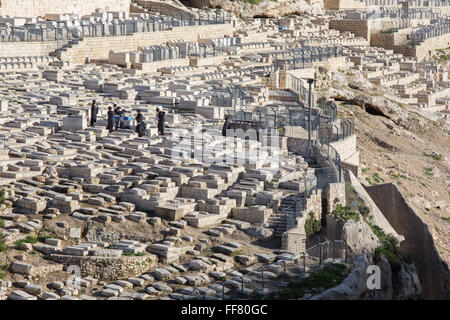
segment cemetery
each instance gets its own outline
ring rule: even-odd
[[[9,278],[0,278],[0,299],[21,300],[87,300],[206,299],[251,298],[277,291],[281,275],[302,279],[325,261],[345,263],[355,254],[342,238],[312,239],[305,228],[309,219],[326,220],[337,207],[346,205],[345,176],[360,171],[354,121],[339,115],[336,101],[321,96],[313,84],[319,69],[342,70],[359,74],[371,83],[389,88],[397,101],[426,110],[447,110],[450,99],[448,69],[402,48],[406,39],[418,47],[427,46],[427,39],[448,36],[450,25],[432,1],[411,1],[405,10],[396,0],[324,1],[327,9],[348,11],[327,11],[314,15],[291,15],[274,19],[239,19],[223,9],[190,9],[176,1],[86,1],[80,6],[73,6],[79,1],[62,1],[50,10],[48,1],[41,0],[38,11],[26,0],[21,15],[15,11],[17,1],[1,1],[0,12],[0,179],[3,195],[0,206],[0,239],[9,249],[5,253]],[[389,38],[385,30],[406,30],[403,36]],[[62,275],[58,281],[47,282],[47,275]],[[371,5],[386,6],[380,11],[369,9]],[[118,105],[121,113],[111,114]]]

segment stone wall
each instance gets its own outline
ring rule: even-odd
[[[393,49],[394,53],[401,54],[405,56],[417,57],[418,61],[426,60],[432,56],[435,50],[440,49],[444,49],[450,46],[450,33],[439,36],[430,38],[425,40],[418,45],[413,45],[409,43],[400,45],[395,45]]]
[[[355,165],[359,165],[359,153],[356,148],[356,134],[354,134],[344,139],[343,139],[330,143],[331,146],[335,148],[338,153],[339,153],[341,160]]]
[[[344,172],[344,178],[346,183],[350,183],[353,187],[355,192],[359,198],[363,200],[365,205],[369,207],[370,211],[366,218],[379,227],[387,234],[390,234],[396,237],[400,242],[404,240],[404,237],[398,234],[396,230],[391,226],[386,218],[366,191],[363,186],[352,172],[346,171],[348,172]],[[352,204],[349,203],[348,206],[352,208]]]
[[[314,213],[313,217],[316,219],[321,220],[322,218],[322,192],[319,188],[317,191],[313,192],[309,198],[307,198],[306,203],[304,215],[308,215],[309,211]]]
[[[308,148],[308,132],[305,128],[298,126],[284,126],[283,129],[283,136],[284,136],[288,137],[288,142],[290,138],[291,142],[300,144],[302,143],[304,147]],[[311,134],[311,139],[315,140],[316,138],[316,131],[312,131]],[[297,141],[302,139],[305,143]],[[294,142],[292,139],[294,136],[295,138]],[[289,147],[289,141],[288,143],[288,149]]]
[[[448,33],[443,35],[427,39],[424,41],[419,45],[415,47],[415,55],[418,59],[419,61],[423,60],[432,55],[434,50],[448,48],[450,45],[450,33]]]
[[[424,296],[427,299],[450,299],[450,272],[447,265],[442,261],[436,248],[428,226],[424,223],[411,206],[407,202],[396,185],[391,183],[366,187],[365,188],[370,196],[395,230],[404,236],[406,240],[401,243],[401,247],[410,254],[417,268],[418,273]]]
[[[98,60],[107,60],[110,51],[119,52],[124,52],[136,50],[139,46],[148,46],[160,44],[175,40],[196,41],[201,37],[214,38],[220,38],[226,36],[231,36],[233,32],[232,24],[216,24],[212,25],[191,26],[181,27],[177,27],[170,30],[155,32],[149,32],[137,33],[127,36],[105,37],[86,38],[73,47],[68,49],[61,54],[61,59],[78,63],[85,63],[86,58]]]
[[[47,41],[45,42],[0,42],[0,57],[19,57],[42,56],[48,56],[50,52],[56,51],[58,45],[56,41]]]
[[[297,254],[301,253],[306,251],[306,234],[303,229],[302,231],[294,229],[292,229],[282,234],[282,249]]]
[[[357,178],[361,173],[361,168],[357,165],[341,161],[341,167],[343,171],[347,171],[345,170],[351,171]]]
[[[365,2],[356,0],[324,0],[324,8],[328,10],[349,10],[361,8],[365,8],[366,7]]]
[[[361,37],[362,37],[369,41],[370,41],[370,32],[367,21],[365,20],[351,20],[347,19],[345,20],[330,20],[329,25],[330,29],[334,29],[343,32],[347,31],[351,32],[356,35],[354,36]]]
[[[381,47],[386,49],[393,50],[395,46],[402,42],[406,41],[408,34],[409,33],[403,32],[399,32],[385,33],[379,32],[381,33],[372,33],[371,36],[370,44],[373,46]],[[411,29],[406,29],[409,30]]]
[[[131,0],[60,0],[56,1],[52,0],[1,0],[0,9],[0,15],[5,15],[21,17],[33,17],[44,16],[45,14],[54,13],[58,14],[67,13],[83,14],[84,15],[94,12],[99,8],[104,10],[113,11],[122,11],[129,12]]]
[[[80,267],[82,276],[90,276],[104,280],[113,280],[139,276],[146,272],[150,271],[156,266],[158,259],[156,255],[151,254],[147,254],[144,256],[130,256],[112,257],[90,256],[72,256],[68,255],[52,254],[48,258],[65,266],[74,265]]]
[[[345,189],[345,184],[343,183],[330,183],[326,188],[325,192],[325,196],[327,203],[327,214],[332,212],[337,206],[339,203],[343,206],[347,205],[346,204]]]
[[[61,57],[63,60],[72,61],[79,63],[84,63],[87,57],[91,59],[101,59],[108,60],[110,50],[116,52],[124,52],[136,50],[139,46],[147,46],[164,43],[174,40],[197,41],[200,35],[210,38],[218,38],[232,35],[232,24],[218,24],[216,25],[210,25],[178,27],[171,30],[158,32],[138,33],[127,36],[86,38],[76,45],[63,52]],[[46,41],[44,42],[0,42],[0,57],[10,57],[43,56],[47,56],[58,48],[58,43],[55,41]]]
[[[282,243],[281,245],[282,249],[298,254],[306,250],[306,244],[307,238],[305,228],[305,224],[308,217],[308,212],[313,212],[313,217],[320,220],[322,212],[322,192],[320,189],[312,192],[311,196],[307,198],[305,206],[301,216],[296,218],[296,226],[290,229],[282,234]],[[287,227],[289,228],[289,222]]]
[[[167,3],[158,1],[140,0],[135,0],[134,3],[152,12],[158,12],[162,14],[174,16],[178,17],[181,16],[186,19],[190,16],[195,17],[189,10],[183,8],[171,3]]]

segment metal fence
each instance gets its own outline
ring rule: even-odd
[[[218,298],[225,300],[230,298],[233,294],[238,296],[255,294],[262,295],[269,293],[269,287],[271,287],[277,282],[279,277],[286,277],[290,274],[289,269],[295,267],[300,267],[301,275],[306,275],[309,268],[320,266],[329,258],[333,262],[339,259],[347,261],[349,257],[349,252],[347,244],[344,240],[327,240],[312,247],[301,253],[297,258],[292,260],[286,259],[281,259],[275,262],[264,265],[241,276],[236,276],[230,279],[222,280],[219,285],[222,291],[218,294]],[[276,279],[271,279],[273,269],[279,270]],[[199,296],[199,299],[206,299],[206,295],[204,294]]]
[[[318,130],[319,131],[318,138],[322,144],[330,144],[330,143],[345,139],[350,136],[354,134],[354,120],[350,118],[345,118],[347,119],[343,119],[337,124],[330,123],[322,124],[321,125]]]
[[[331,58],[343,56],[344,52],[344,48],[342,46],[335,45],[331,46],[304,46],[300,48],[288,49],[286,52],[293,56],[288,59],[278,59],[274,61],[275,71],[282,70],[288,70],[310,68],[314,62],[326,61]]]

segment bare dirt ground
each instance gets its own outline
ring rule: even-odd
[[[410,130],[406,130],[385,117],[369,114],[358,106],[341,104],[339,110],[346,117],[354,117],[357,136],[357,147],[360,152],[360,163],[362,170],[362,174],[359,178],[362,183],[369,185],[392,182],[398,185],[402,193],[424,222],[429,226],[437,247],[442,259],[450,266],[450,139],[449,132],[444,129],[442,122],[430,121],[421,116],[414,107],[401,105],[407,113],[418,119],[425,122],[425,127]]]

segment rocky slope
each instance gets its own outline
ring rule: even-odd
[[[373,85],[362,77],[343,70],[339,72],[321,70],[320,74],[316,75],[316,79],[320,79],[317,84],[317,89],[326,96],[340,101],[339,113],[341,117],[352,117],[355,121],[358,148],[360,152],[360,162],[362,169],[362,174],[359,178],[360,182],[367,185],[371,185],[389,182],[395,182],[399,187],[402,193],[424,222],[429,226],[440,255],[443,261],[450,265],[450,194],[449,190],[450,180],[450,137],[445,120],[441,119],[437,121],[430,120],[423,115],[420,110],[414,107],[396,102],[393,93],[386,89]]]
[[[274,18],[295,13],[303,13],[322,12],[323,6],[323,1],[311,1],[311,5],[304,0],[289,0],[285,1],[267,0],[247,0],[243,1],[239,0],[232,1],[228,0],[210,0],[202,1],[194,0],[192,1],[183,1],[186,5],[196,7],[205,6],[215,8],[220,8],[231,11],[237,16],[243,18],[248,18],[256,16],[270,17]]]
[[[322,292],[312,297],[311,300],[357,300],[362,299],[387,300],[396,299],[400,300],[411,299],[415,299],[421,296],[421,287],[419,282],[414,264],[402,264],[399,270],[394,278],[391,266],[386,258],[382,257],[377,264],[380,268],[381,277],[380,278],[380,289],[369,289],[367,285],[368,277],[370,276],[367,272],[367,268],[374,263],[365,255],[361,255],[352,260],[354,267],[351,273],[339,285]],[[396,288],[394,290],[394,283]]]

